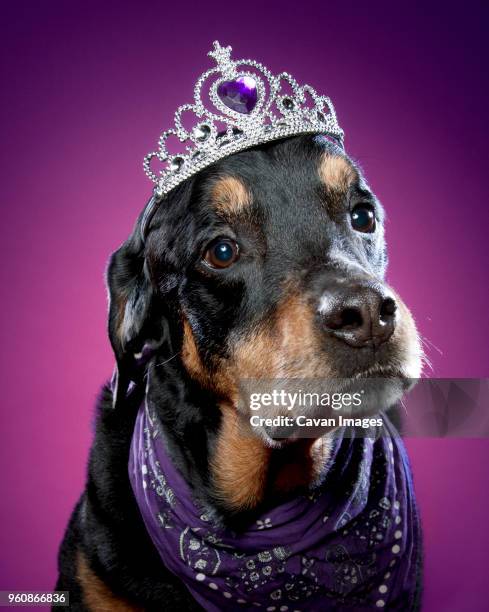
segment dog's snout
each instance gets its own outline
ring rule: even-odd
[[[397,305],[395,300],[383,286],[357,285],[339,286],[335,291],[326,293],[321,300],[319,311],[321,316],[323,326],[329,334],[343,341],[349,345],[358,348],[368,346],[377,347],[389,340],[395,330]]]

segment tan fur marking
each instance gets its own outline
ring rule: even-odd
[[[80,551],[77,556],[77,577],[81,587],[84,601],[89,610],[96,612],[142,612],[143,608],[138,607],[115,595],[99,577],[91,570],[85,557]]]
[[[251,203],[251,195],[243,183],[235,177],[227,176],[218,180],[214,186],[212,193],[213,200],[215,204],[216,211],[226,216],[239,214],[248,209]]]
[[[320,177],[327,188],[336,191],[346,192],[350,185],[356,177],[356,172],[352,165],[344,157],[325,154],[321,162],[319,170]]]
[[[230,382],[229,368],[223,368],[211,375],[205,368],[199,355],[198,350],[189,322],[185,319],[182,359],[187,371],[204,386],[218,392],[230,402],[221,404],[222,415],[221,430],[219,435],[215,452],[211,460],[211,468],[217,492],[224,502],[232,509],[244,509],[253,507],[262,500],[266,479],[266,473],[270,451],[265,445],[263,441],[240,429],[239,415],[234,407],[237,396],[236,384]]]
[[[212,372],[208,371],[201,359],[190,324],[185,318],[183,323],[184,331],[182,349],[182,361],[190,376],[196,380],[203,386],[215,392],[230,401],[236,401],[237,397],[237,387],[230,377],[228,369],[222,367],[218,367]]]
[[[218,392],[232,404],[238,398],[237,385],[240,379],[307,378],[332,376],[334,372],[324,360],[320,338],[315,328],[313,309],[298,292],[287,297],[277,309],[273,326],[268,320],[265,325],[238,341],[231,358],[216,365],[214,371],[208,372],[201,359],[189,322],[184,320],[184,334],[182,352],[182,360],[190,375],[207,387]]]
[[[218,493],[227,506],[233,509],[250,509],[256,506],[263,498],[271,449],[265,446],[264,442],[257,437],[252,436],[250,432],[243,431],[239,415],[233,406],[225,405],[222,409],[222,417],[221,428],[215,452],[211,462],[211,468]]]
[[[230,508],[236,510],[252,509],[264,499],[266,493],[283,494],[291,492],[299,488],[306,488],[318,479],[330,454],[331,442],[327,436],[318,440],[310,439],[302,439],[290,444],[283,452],[280,468],[274,475],[273,479],[269,479],[269,471],[273,450],[265,445],[264,441],[247,431],[244,420],[231,405],[222,408],[223,414],[221,429],[216,450],[211,462],[211,470],[217,492],[225,504]]]
[[[191,376],[207,386],[208,382],[208,377],[205,371],[201,360],[198,351],[192,331],[189,322],[185,319],[183,324],[184,326],[184,330],[182,350],[182,360],[187,370]]]
[[[312,308],[300,294],[294,294],[288,296],[278,308],[275,316],[276,322],[274,326],[255,331],[253,335],[238,343],[235,352],[235,361],[237,370],[242,378],[262,378],[271,379],[328,377],[333,375],[333,371],[325,361],[319,336],[314,324],[314,313]]]
[[[316,479],[329,451],[328,444],[317,444],[315,440],[302,440],[290,444],[284,456],[284,466],[274,474],[272,483],[269,474],[270,460],[274,451],[268,447],[264,441],[246,428],[248,421],[246,416],[240,416],[235,407],[236,403],[232,401],[222,407],[223,419],[211,468],[216,486],[223,500],[234,509],[245,509],[254,507],[261,501],[266,493],[284,493],[309,484]],[[291,294],[277,309],[274,326],[269,323],[238,343],[230,363],[223,365],[221,373],[229,382],[241,379],[275,379],[328,376],[328,369],[324,362],[314,327],[313,310],[299,294]]]

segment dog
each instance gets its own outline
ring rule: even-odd
[[[284,440],[264,425],[250,435],[242,435],[240,427],[249,422],[250,410],[236,405],[241,379],[376,379],[376,410],[385,414],[422,369],[422,353],[414,321],[402,299],[383,281],[387,263],[383,210],[356,164],[328,137],[301,135],[267,143],[223,158],[176,187],[154,214],[143,238],[141,214],[130,237],[112,256],[106,273],[110,302],[108,330],[117,365],[115,379],[104,387],[97,407],[96,430],[89,461],[86,487],[74,510],[60,548],[57,590],[69,591],[72,610],[145,610],[252,609],[255,604],[269,610],[324,609],[378,609],[386,604],[388,570],[377,584],[368,569],[376,560],[375,547],[368,561],[354,558],[340,539],[320,557],[302,557],[290,598],[285,583],[271,592],[270,606],[253,601],[253,561],[250,556],[236,583],[221,577],[227,585],[221,605],[213,600],[222,591],[213,581],[206,585],[209,601],[180,577],[171,563],[182,552],[182,571],[196,571],[181,544],[190,532],[182,526],[179,548],[165,563],[144,518],[128,468],[138,412],[144,403],[151,408],[150,421],[160,432],[170,470],[208,522],[237,537],[259,521],[258,535],[266,533],[277,568],[292,579],[279,541],[266,531],[267,519],[258,521],[268,510],[319,495],[323,487],[340,495],[350,476],[341,472],[345,442],[352,457],[363,440],[345,440],[334,449],[334,430],[318,438]],[[416,546],[416,588],[411,593],[400,591],[388,609],[412,610],[419,606],[421,554]],[[304,578],[320,593],[319,560],[334,569],[331,583],[314,605]],[[196,536],[187,549],[204,545],[222,560],[227,545]],[[168,475],[153,473],[153,483],[167,496]],[[335,526],[347,530],[355,519],[345,512]],[[370,604],[354,586],[361,584],[374,592]],[[392,516],[384,516],[386,534],[397,534]],[[368,473],[363,484],[366,501],[375,474]],[[173,537],[176,525],[165,525],[160,511],[161,529]],[[228,555],[234,564],[242,562],[239,551]],[[234,594],[246,589],[251,593],[243,599]],[[330,470],[339,470],[333,481],[328,480]],[[393,539],[388,545],[396,552],[400,549]],[[383,498],[378,503],[391,505],[394,501]],[[293,520],[286,534],[295,530]]]

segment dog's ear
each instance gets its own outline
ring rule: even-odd
[[[131,380],[136,381],[141,377],[141,363],[144,353],[162,344],[167,334],[167,324],[161,302],[151,281],[146,261],[144,244],[140,234],[140,223],[138,222],[132,234],[124,244],[111,256],[107,272],[107,281],[109,296],[109,314],[108,329],[110,341],[116,358],[116,370],[113,382],[114,407],[124,400]]]

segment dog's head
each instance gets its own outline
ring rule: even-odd
[[[381,377],[389,403],[397,399],[398,382],[418,377],[421,365],[421,351],[412,317],[398,295],[383,281],[387,261],[384,234],[384,212],[356,165],[327,138],[303,136],[272,143],[221,160],[174,190],[160,205],[152,219],[144,243],[140,235],[140,220],[128,241],[112,257],[108,273],[110,296],[110,337],[117,359],[119,375],[119,398],[124,395],[130,378],[137,376],[140,353],[149,347],[163,360],[177,355],[189,376],[229,406],[235,402],[239,380],[253,378],[283,379]]]

